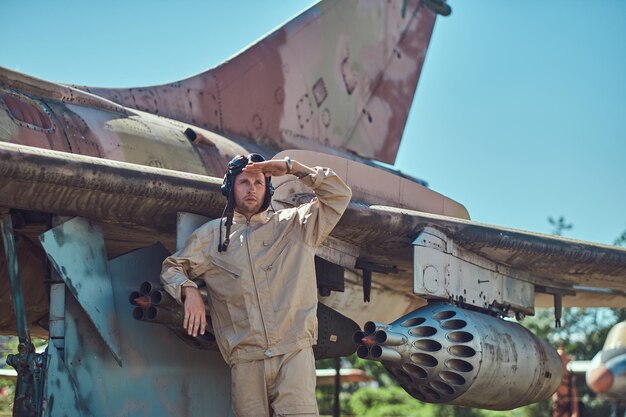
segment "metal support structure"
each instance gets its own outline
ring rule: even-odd
[[[14,311],[16,319],[19,342],[18,349],[19,354],[12,354],[7,357],[7,364],[15,368],[18,375],[16,383],[15,396],[13,410],[13,415],[17,417],[39,416],[41,413],[45,367],[46,360],[45,355],[36,353],[29,334],[25,305],[19,273],[18,262],[11,216],[7,215],[2,218],[0,226],[5,252],[13,300]]]
[[[65,361],[53,344],[49,345],[50,355],[46,387],[44,417],[70,416],[74,417],[145,416],[158,417],[181,416],[217,416],[231,417],[230,370],[219,353],[196,349],[185,344],[167,328],[143,323],[130,318],[133,308],[127,296],[147,280],[157,283],[163,261],[170,253],[160,243],[125,254],[107,262],[112,280],[112,297],[110,301],[116,317],[120,317],[119,328],[126,361],[120,366],[83,306],[91,300],[100,300],[88,294],[82,304],[68,289],[65,301]],[[90,259],[82,265],[93,265]],[[69,237],[79,237],[75,234],[65,234]],[[103,302],[97,305],[102,310]]]
[[[362,280],[363,290],[363,302],[370,302],[371,293],[372,285],[372,273],[374,272],[386,274],[393,273],[398,273],[398,269],[396,265],[391,265],[377,264],[365,261],[361,259],[357,259],[354,267],[362,270],[363,282]]]
[[[1,223],[1,228],[9,277],[13,296],[14,312],[16,317],[18,337],[20,344],[31,345],[31,342],[28,330],[28,326],[21,283],[19,273],[17,255],[15,243],[11,215],[5,215]]]
[[[560,294],[554,294],[554,306],[555,324],[555,328],[560,328],[561,326],[562,310],[562,295]]]
[[[49,334],[50,342],[54,344],[59,354],[64,358],[65,338],[65,308],[66,286],[63,280],[51,263],[48,263],[50,270],[50,298],[49,321]],[[52,226],[55,227],[71,219],[71,217],[63,216],[53,216],[52,221]]]
[[[65,305],[66,287],[64,282],[55,270],[51,267],[50,299],[49,322],[49,332],[50,342],[54,344],[57,350],[62,354],[64,349],[65,319]]]
[[[472,306],[485,311],[489,311],[505,316],[512,316],[516,314],[530,315],[534,314],[534,304],[535,288],[531,277],[523,271],[515,269],[504,264],[495,262],[457,245],[454,240],[441,231],[433,227],[425,227],[413,242],[414,250],[414,293],[424,298],[446,301],[452,301],[460,305]]]
[[[366,302],[370,302],[371,291],[372,281],[372,271],[369,269],[363,269],[363,301]]]
[[[113,300],[113,294],[112,283],[109,272],[104,239],[101,228],[98,224],[83,218],[76,217],[57,226],[40,235],[40,241],[56,272],[62,279],[70,292],[80,304],[95,327],[117,362],[121,366],[121,356],[118,321]]]

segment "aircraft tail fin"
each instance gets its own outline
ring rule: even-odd
[[[412,0],[396,1],[323,0],[235,57],[210,70],[181,81],[152,87],[115,89],[79,87],[125,106],[186,122],[238,139],[249,139],[277,150],[293,148],[331,152],[350,152],[366,158],[393,164],[395,159],[434,25],[435,15],[428,4],[433,1]]]

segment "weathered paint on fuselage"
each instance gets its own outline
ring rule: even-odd
[[[148,87],[115,89],[87,87],[80,88],[132,108],[182,121],[235,138],[245,138],[277,152],[284,149],[322,150],[331,153],[352,154],[393,164],[395,159],[434,24],[435,15],[418,0],[390,2],[345,0],[320,3],[234,58],[211,70],[178,82]]]
[[[132,109],[127,109],[101,98],[64,86],[35,79],[31,77],[0,68],[0,140],[7,142],[72,153],[204,175],[221,176],[224,167],[233,155],[247,152],[243,147],[217,134],[180,122]],[[190,127],[205,139],[202,144],[194,144],[182,133]]]

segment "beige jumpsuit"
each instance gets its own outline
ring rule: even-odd
[[[220,220],[213,220],[198,228],[188,239],[184,248],[164,261],[161,277],[167,291],[181,303],[181,287],[195,284],[190,279],[202,278],[207,285],[211,318],[220,351],[231,368],[233,407],[237,417],[269,416],[271,407],[277,416],[318,415],[315,397],[315,369],[312,348],[317,339],[317,293],[314,260],[316,249],[326,238],[339,220],[350,200],[351,190],[331,169],[317,167],[316,172],[300,180],[312,188],[316,196],[310,203],[276,212],[266,211],[256,214],[249,220],[235,212],[230,237],[230,244],[226,252],[218,252]]]

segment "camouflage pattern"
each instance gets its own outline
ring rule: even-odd
[[[105,99],[72,88],[50,83],[8,70],[0,67],[0,141],[59,151],[205,175],[221,176],[225,165],[235,154],[247,152],[244,148],[216,134],[193,126],[143,112],[122,107]],[[183,133],[187,128],[191,128],[203,139],[196,144],[191,142]]]
[[[192,124],[234,138],[245,138],[276,151],[283,149],[328,150],[345,155],[351,152],[362,157],[390,163],[394,162],[435,21],[435,14],[419,0],[382,2],[377,0],[334,0],[320,3],[232,59],[211,70],[184,80],[158,86],[122,89],[78,87],[126,106]]]
[[[280,150],[291,148],[325,150],[351,158],[355,155],[390,162],[394,161],[433,27],[435,15],[419,1],[380,3],[381,2],[330,1],[320,3],[230,61],[194,77],[167,85],[115,90],[59,85],[0,68],[0,136],[0,140],[32,146],[188,172],[221,176],[225,163],[235,154],[257,151],[269,157]],[[200,138],[192,143],[182,132],[191,127]]]

